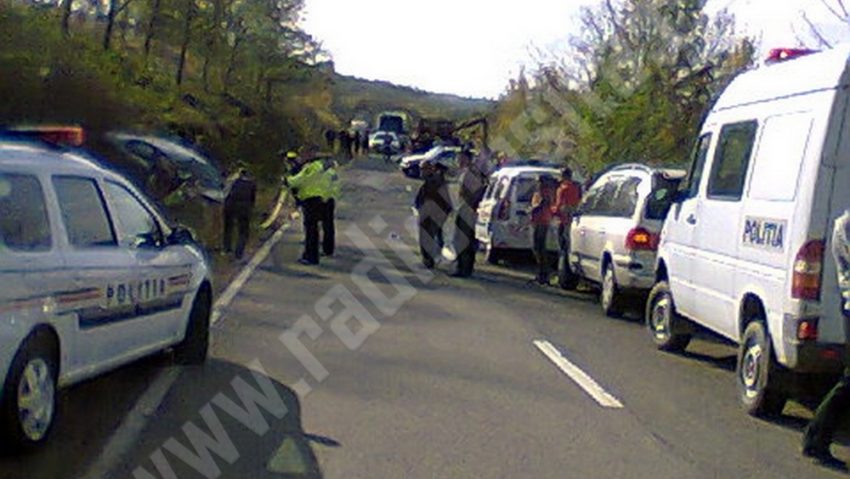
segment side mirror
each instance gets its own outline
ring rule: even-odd
[[[192,232],[187,228],[182,226],[178,226],[173,229],[171,233],[168,237],[167,242],[170,245],[183,245],[196,244],[196,240]]]
[[[161,248],[163,245],[160,236],[154,233],[145,233],[137,236],[134,242],[134,247],[140,249],[154,249]]]

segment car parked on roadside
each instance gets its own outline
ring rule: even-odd
[[[0,285],[0,415],[0,441],[4,449],[29,448],[45,443],[54,424],[57,411],[57,390],[106,372],[124,364],[171,347],[180,363],[200,363],[206,359],[212,295],[210,273],[204,255],[187,230],[172,226],[128,180],[96,164],[91,158],[57,147],[30,141],[0,141]]]
[[[663,222],[679,184],[685,176],[685,170],[653,168],[638,164],[625,164],[610,169],[593,183],[574,214],[570,232],[570,247],[568,262],[561,262],[558,268],[570,267],[572,274],[601,286],[600,303],[604,312],[611,317],[622,313],[624,299],[637,293],[647,293],[655,284],[655,254]]]
[[[833,256],[823,253],[831,250],[831,227],[850,203],[850,134],[847,129],[850,75],[850,45],[820,53],[779,50],[772,51],[770,64],[739,75],[723,92],[705,120],[697,140],[688,177],[667,216],[659,248],[655,284],[648,301],[646,316],[649,333],[659,349],[678,352],[686,348],[697,326],[711,331],[739,345],[736,377],[741,404],[752,415],[779,415],[789,396],[789,386],[805,375],[840,372],[847,333]]]
[[[402,158],[399,166],[404,174],[409,178],[418,179],[421,175],[421,164],[426,161],[431,161],[440,163],[447,167],[449,172],[449,176],[453,176],[456,172],[458,168],[458,156],[461,151],[461,147],[451,146],[438,146],[421,155],[412,155]]]
[[[487,261],[494,264],[514,253],[532,251],[531,201],[540,177],[546,175],[559,179],[561,174],[559,167],[533,162],[527,162],[511,166],[502,167],[490,176],[489,185],[478,209],[478,217],[475,231],[477,239],[484,249]],[[547,249],[552,252],[558,252],[557,227],[553,227],[547,243]]]
[[[391,154],[397,154],[401,152],[403,147],[402,140],[396,133],[387,131],[378,131],[370,135],[368,142],[370,151],[381,154],[385,154],[388,146]]]

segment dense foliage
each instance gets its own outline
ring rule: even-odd
[[[737,40],[734,34],[734,19],[724,11],[711,17],[705,11],[705,0],[601,0],[598,6],[583,8],[581,15],[581,31],[573,36],[568,53],[543,59],[536,70],[512,83],[500,106],[495,128],[503,141],[497,146],[521,156],[547,154],[559,160],[565,159],[586,171],[595,171],[611,163],[642,162],[653,164],[683,164],[687,157],[696,129],[713,98],[734,75],[751,64],[754,48],[750,39]]]

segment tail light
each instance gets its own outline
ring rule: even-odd
[[[504,199],[500,202],[499,202],[496,208],[496,219],[502,221],[506,221],[510,219],[510,213],[511,203],[509,199]]]
[[[823,240],[812,240],[804,244],[800,249],[796,256],[793,268],[792,287],[792,298],[803,300],[811,300],[816,301],[820,299],[821,285],[821,281],[825,243]]]
[[[651,232],[642,227],[638,227],[629,231],[626,237],[626,249],[633,251],[654,251],[658,249],[659,235]]]

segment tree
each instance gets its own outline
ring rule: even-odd
[[[734,17],[723,11],[711,19],[704,11],[706,0],[601,0],[597,6],[582,8],[579,18],[581,29],[570,41],[570,52],[562,57],[550,58],[532,73],[532,84],[523,113],[509,123],[515,137],[521,131],[526,151],[546,152],[558,158],[569,156],[579,166],[592,171],[612,162],[633,161],[655,163],[677,163],[686,157],[694,131],[715,94],[732,75],[751,62],[753,45],[747,39],[738,44],[734,37]]]
[[[104,50],[110,50],[113,32],[116,19],[134,0],[124,0],[122,3],[121,0],[109,0],[109,6],[107,14],[107,22],[104,33],[103,40],[103,46]],[[67,2],[71,2],[73,0],[66,0]]]
[[[184,5],[183,14],[183,21],[182,38],[176,76],[176,83],[178,87],[182,85],[189,47],[191,41],[192,25],[194,19],[197,14],[197,6],[194,0],[183,0]]]

